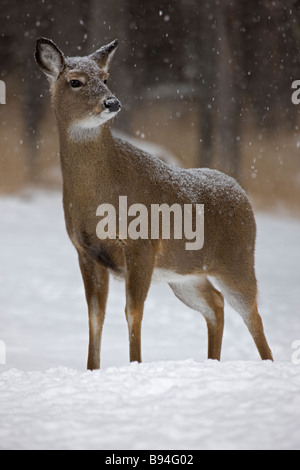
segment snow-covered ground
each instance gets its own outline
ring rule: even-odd
[[[292,346],[300,337],[300,222],[280,216],[258,215],[257,271],[260,289],[260,311],[264,321],[266,334],[276,360],[274,364],[261,362],[248,332],[241,319],[230,307],[226,307],[226,322],[221,363],[206,360],[207,341],[206,324],[201,316],[187,308],[176,299],[167,285],[153,285],[148,298],[143,325],[143,364],[128,364],[128,349],[127,330],[124,311],[125,299],[123,284],[112,279],[102,347],[102,370],[93,373],[85,371],[88,335],[85,299],[75,251],[65,233],[60,194],[38,193],[24,198],[0,198],[0,343],[6,345],[6,365],[0,365],[0,449],[300,449],[300,365],[296,364],[300,356]]]

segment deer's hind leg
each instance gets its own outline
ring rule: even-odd
[[[197,278],[193,281],[181,283],[169,283],[176,297],[189,307],[201,313],[206,319],[208,330],[208,358],[211,359],[220,360],[224,327],[224,299],[221,293],[213,287],[207,278]]]
[[[262,360],[269,360],[273,361],[273,356],[265,335],[262,320],[257,307],[257,283],[254,271],[253,269],[248,270],[246,266],[243,272],[237,274],[233,273],[225,275],[216,279],[225,298],[230,304],[242,317],[254,341]]]

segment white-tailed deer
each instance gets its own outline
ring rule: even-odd
[[[50,39],[41,38],[37,40],[36,59],[39,66],[49,79],[59,133],[61,165],[63,177],[63,201],[67,231],[78,252],[89,311],[89,342],[88,369],[100,368],[100,346],[108,292],[109,272],[126,280],[126,317],[129,329],[130,361],[141,361],[141,326],[145,301],[152,280],[162,280],[168,283],[176,296],[186,305],[204,315],[208,328],[208,358],[220,360],[224,321],[224,296],[241,315],[253,338],[262,359],[272,359],[272,354],[265,337],[261,318],[257,309],[257,285],[254,267],[256,228],[253,212],[247,196],[235,180],[217,171],[206,169],[185,170],[171,167],[156,158],[121,140],[113,137],[110,130],[110,120],[121,110],[121,104],[111,93],[107,86],[109,65],[117,47],[117,41],[112,42],[86,57],[66,57]],[[172,236],[168,239],[125,238],[118,234],[120,220],[116,223],[117,236],[100,240],[96,232],[98,222],[97,209],[100,204],[109,204],[118,208],[119,196],[127,196],[128,205],[142,204],[151,211],[151,204],[166,205],[205,204],[205,243],[201,250],[186,250],[185,240]],[[209,277],[215,278],[222,294],[210,282]]]

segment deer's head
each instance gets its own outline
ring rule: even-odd
[[[67,128],[70,138],[85,139],[95,135],[103,124],[115,116],[121,110],[121,105],[118,99],[112,94],[107,85],[109,75],[108,71],[113,56],[118,45],[117,39],[107,45],[102,47],[92,54],[84,57],[66,57],[51,39],[41,38],[37,40],[35,57],[39,66],[49,79],[53,103],[58,123]]]

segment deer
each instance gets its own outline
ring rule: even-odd
[[[113,135],[111,128],[112,121],[121,110],[121,103],[108,88],[109,69],[118,45],[117,39],[85,57],[66,57],[51,39],[39,38],[36,43],[35,60],[49,80],[51,97],[58,129],[61,168],[63,180],[63,204],[67,234],[77,251],[89,314],[89,342],[87,368],[91,370],[100,369],[101,340],[106,311],[110,274],[125,281],[126,302],[125,313],[128,326],[130,362],[141,362],[141,329],[145,303],[152,282],[165,282],[169,285],[177,298],[187,306],[203,315],[206,321],[208,333],[208,359],[220,360],[224,327],[224,305],[225,299],[240,314],[252,337],[262,360],[274,360],[265,335],[262,319],[258,311],[257,296],[258,289],[255,268],[256,222],[249,198],[235,179],[217,170],[205,168],[188,169],[172,166]],[[202,204],[205,209],[205,239],[202,249],[187,250],[183,241],[172,236],[167,240],[160,236],[156,239],[124,238],[119,232],[119,221],[117,221],[117,236],[100,239],[96,233],[97,209],[102,202],[117,206],[120,196],[126,196],[130,204],[139,203],[150,209],[152,204],[193,204]]]

